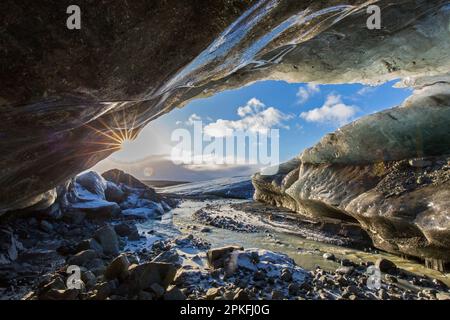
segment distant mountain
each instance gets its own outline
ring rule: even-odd
[[[98,172],[104,172],[113,169],[118,169],[126,172],[143,181],[156,181],[161,180],[174,182],[181,181],[190,181],[194,182],[239,176],[250,176],[254,173],[258,172],[260,168],[258,166],[244,165],[235,166],[219,165],[207,165],[193,166],[181,164],[175,164],[171,161],[170,156],[164,155],[153,155],[137,161],[131,162],[124,162],[118,161],[111,157],[97,164],[91,169]]]

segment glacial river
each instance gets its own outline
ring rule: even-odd
[[[161,221],[149,221],[139,226],[141,231],[146,232],[152,230],[157,231],[149,238],[149,242],[159,235],[173,236],[179,234],[192,234],[208,241],[214,247],[236,244],[248,248],[258,248],[285,253],[295,260],[298,265],[306,269],[311,270],[319,266],[324,270],[333,271],[339,266],[336,262],[325,260],[322,253],[333,253],[336,257],[348,259],[354,262],[370,261],[375,262],[378,258],[383,257],[393,261],[398,267],[416,274],[427,275],[433,278],[438,278],[450,286],[450,275],[426,268],[422,264],[383,252],[368,252],[324,243],[306,239],[296,235],[281,226],[266,226],[267,230],[253,233],[246,233],[208,226],[212,230],[208,232],[200,231],[206,226],[193,218],[193,213],[209,205],[219,205],[224,207],[223,214],[232,216],[247,214],[242,211],[234,211],[230,210],[229,204],[244,202],[249,200],[221,199],[217,200],[185,200],[176,208],[164,215]],[[253,219],[255,225],[258,225],[258,220],[253,217],[245,217],[247,221]]]

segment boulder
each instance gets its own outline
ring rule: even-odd
[[[113,169],[103,173],[102,176],[105,179],[117,185],[123,184],[131,188],[143,189],[150,188],[145,184],[131,175],[122,171],[118,169]]]
[[[67,289],[65,290],[51,289],[39,295],[39,299],[42,300],[77,300],[80,293],[80,291],[76,289]]]
[[[103,260],[99,258],[96,258],[92,260],[87,262],[85,265],[85,267],[91,271],[96,277],[103,275],[106,269],[106,268],[105,264]]]
[[[77,177],[68,183],[67,187],[60,191],[59,200],[61,209],[66,217],[72,212],[84,212],[89,219],[108,219],[117,216],[120,212],[120,206],[116,203],[105,200],[106,181],[95,172],[88,172]],[[79,183],[80,181],[83,185]]]
[[[126,209],[145,208],[154,209],[162,215],[165,211],[161,203],[156,202],[145,198],[142,198],[140,194],[134,193],[130,193],[126,198],[120,205],[121,209],[125,210]]]
[[[381,272],[391,274],[395,274],[397,271],[397,266],[391,261],[387,259],[383,258],[379,258],[375,263],[375,267],[379,269]]]
[[[256,262],[257,264],[257,262],[254,258],[251,253],[245,252],[239,252],[237,259],[237,264],[238,268],[249,271],[254,272],[256,273],[254,274],[258,274]]]
[[[96,251],[92,250],[86,250],[80,252],[73,256],[68,259],[68,264],[71,265],[84,266],[91,262],[93,259],[98,258],[98,254]]]
[[[126,237],[130,241],[136,241],[140,239],[140,236],[137,228],[135,224],[131,223],[123,222],[114,226],[114,229],[118,235],[122,237]]]
[[[63,221],[64,221],[71,224],[79,224],[83,222],[86,217],[86,213],[80,210],[73,209],[75,210],[67,210],[63,213],[62,217]]]
[[[103,199],[105,199],[105,191],[107,187],[106,182],[99,174],[93,171],[92,171],[78,175],[75,179],[75,182],[91,193],[96,195]]]
[[[206,300],[213,300],[217,297],[218,297],[222,295],[222,289],[220,288],[212,288],[208,289],[205,296]]]
[[[179,255],[176,251],[172,250],[167,250],[169,251],[165,251],[156,256],[152,261],[153,262],[163,262],[170,263],[176,265],[181,265],[181,260]]]
[[[114,291],[117,287],[117,283],[114,281],[106,281],[108,282],[103,282],[96,285],[95,287],[94,294],[91,298],[91,299],[96,300],[106,300]]]
[[[103,173],[102,175],[105,179],[118,185],[122,185],[123,190],[127,193],[134,193],[138,194],[142,198],[147,199],[153,201],[160,201],[160,197],[157,194],[154,189],[145,184],[131,175],[117,169],[113,169]]]
[[[22,247],[21,243],[17,240],[12,231],[5,229],[0,229],[0,264],[8,264],[17,259],[19,251]]]
[[[155,262],[149,262],[139,265],[132,265],[129,269],[130,276],[127,281],[130,285],[132,289],[137,291],[151,288],[152,284],[156,283],[162,287],[167,288],[173,281],[177,271],[177,269],[174,265],[169,263]]]
[[[94,273],[88,270],[84,270],[86,271],[82,271],[81,275],[81,279],[85,285],[87,289],[90,289],[94,287],[96,283],[97,279]]]
[[[209,266],[214,269],[222,268],[227,267],[228,262],[230,257],[230,254],[234,251],[244,250],[243,249],[243,247],[239,246],[228,246],[224,247],[211,249],[207,251],[207,258]]]
[[[97,230],[94,234],[94,239],[98,241],[98,242],[102,247],[105,254],[110,255],[118,255],[119,253],[119,245],[117,235],[114,229],[114,228],[109,225],[105,225],[105,226]]]
[[[155,205],[150,207],[139,208],[127,209],[122,211],[122,215],[128,218],[137,219],[157,219],[161,217],[163,213],[159,210],[159,206]]]
[[[60,290],[65,290],[66,288],[66,284],[63,279],[59,276],[57,276],[49,282],[45,284],[41,287],[39,291],[41,292],[45,292],[53,289]]]
[[[112,261],[106,269],[105,273],[104,274],[105,279],[110,280],[117,279],[122,280],[128,277],[129,272],[128,271],[129,266],[130,268],[130,263],[128,260],[127,256],[123,254],[121,254]]]
[[[110,181],[107,181],[106,184],[105,195],[105,199],[108,201],[118,203],[122,202],[125,198],[126,196],[124,192],[114,183]]]
[[[86,214],[86,218],[93,220],[104,220],[119,216],[121,211],[120,207],[117,203],[113,202],[109,202],[104,200],[81,202],[75,203],[71,205],[71,209],[84,212]]]
[[[99,243],[99,242],[92,238],[84,240],[77,245],[77,249],[78,251],[91,250],[96,251],[98,255],[102,255],[103,253],[103,248]]]
[[[171,301],[175,301],[186,300],[187,298],[185,294],[177,287],[176,286],[172,286],[170,287],[169,287],[164,295],[164,300]]]

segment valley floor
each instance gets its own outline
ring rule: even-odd
[[[376,251],[371,246],[370,241],[361,229],[352,223],[340,224],[333,220],[311,221],[285,210],[264,205],[248,200],[207,197],[196,199],[173,196],[178,205],[157,219],[140,219],[121,217],[101,221],[85,219],[69,224],[63,220],[38,217],[16,218],[6,223],[8,231],[18,236],[17,249],[20,253],[14,262],[0,265],[0,295],[2,299],[119,299],[167,300],[180,299],[352,299],[450,299],[447,275],[423,267],[418,263]],[[80,289],[67,289],[67,265],[81,265],[81,278],[84,286]],[[147,269],[151,271],[159,263],[164,266],[160,279],[153,279],[154,283],[148,287],[138,285]],[[370,276],[368,268],[375,264],[382,269],[379,289],[369,288]],[[118,240],[119,252],[107,254],[105,249],[115,236]],[[104,248],[95,248],[99,244]]]

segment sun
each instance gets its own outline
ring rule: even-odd
[[[128,139],[124,139],[121,143],[119,148],[121,149],[119,150],[125,153],[126,153],[130,152],[133,148],[133,141]]]
[[[123,114],[123,120],[119,122],[115,114],[112,119],[114,126],[111,126],[100,118],[96,121],[100,124],[100,128],[97,128],[89,124],[84,125],[93,130],[96,134],[102,136],[103,141],[92,141],[87,143],[97,145],[102,145],[99,149],[89,153],[99,153],[107,151],[117,152],[126,154],[134,152],[136,148],[133,142],[136,139],[138,131],[135,126],[136,120],[136,113],[133,120],[130,124],[125,120],[129,119]]]

